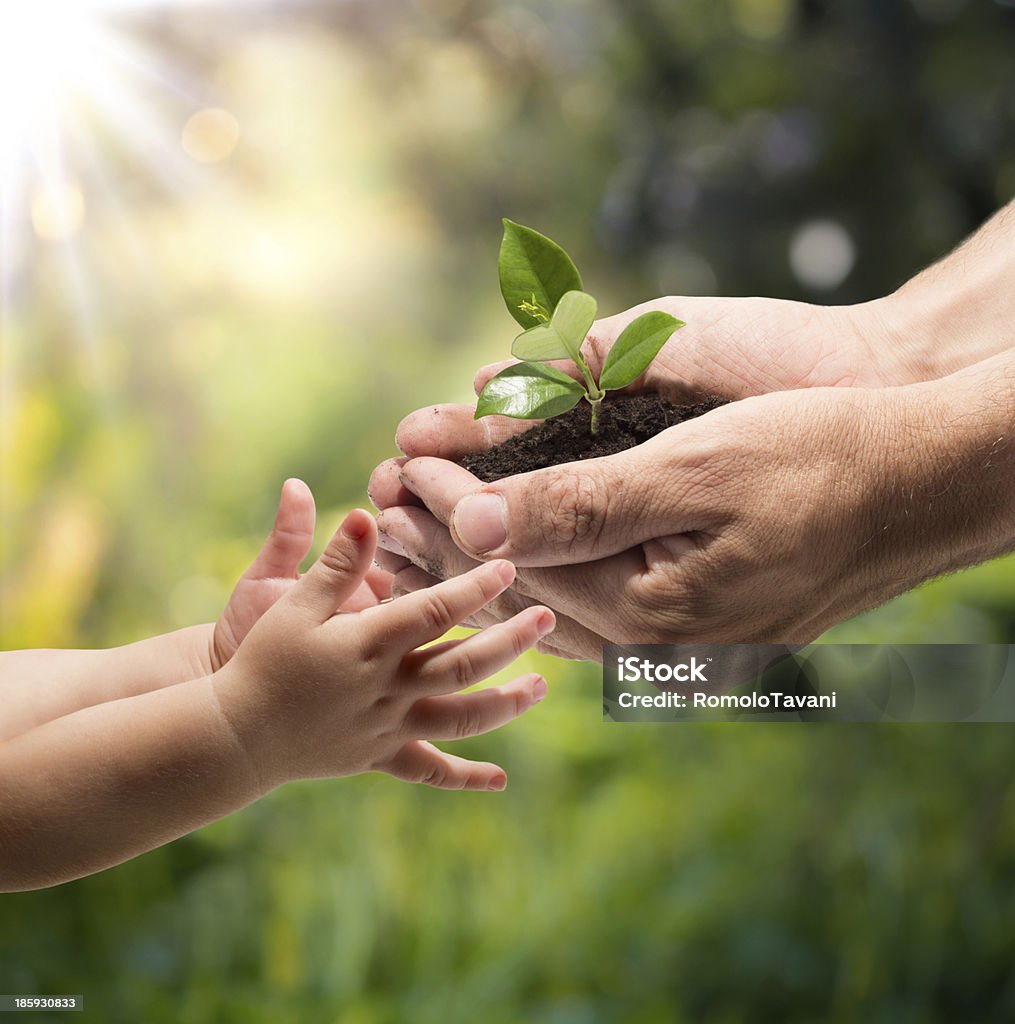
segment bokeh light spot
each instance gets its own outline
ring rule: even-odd
[[[207,108],[194,113],[187,121],[182,132],[181,143],[185,152],[195,161],[211,164],[221,162],[229,158],[235,150],[239,140],[240,132],[239,123],[235,116],[226,110],[219,108]]]
[[[793,273],[802,284],[815,289],[830,290],[839,286],[846,278],[854,266],[856,254],[854,243],[850,234],[841,223],[827,219],[816,219],[804,223],[795,231],[790,242],[789,259]]]

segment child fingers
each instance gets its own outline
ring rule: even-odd
[[[555,617],[549,608],[534,606],[507,620],[466,638],[414,652],[403,661],[403,666],[412,676],[411,688],[422,693],[443,694],[466,688],[487,678],[507,666],[554,629]]]
[[[344,601],[340,610],[345,613],[362,611],[366,608],[376,606],[391,597],[392,575],[372,565],[367,571],[365,579],[359,585],[354,593]]]
[[[313,495],[305,482],[294,478],[285,481],[282,488],[278,510],[273,528],[257,557],[245,574],[247,578],[259,579],[278,578],[297,578],[300,564],[309,551],[312,544],[316,516]]]
[[[461,790],[500,791],[504,789],[507,781],[505,772],[497,765],[485,762],[474,762],[445,752],[424,741],[414,741],[404,745],[392,759],[380,769],[395,777],[410,782],[444,789]]]
[[[423,698],[415,703],[406,718],[405,727],[409,736],[424,736],[439,740],[458,740],[491,731],[513,720],[543,700],[547,692],[547,684],[540,675],[530,674],[503,685],[492,687],[474,693],[436,696]]]
[[[506,589],[514,579],[514,567],[507,561],[498,560],[479,566],[464,575],[412,593],[363,614],[373,626],[377,639],[390,649],[395,637],[399,649],[406,653],[422,644],[439,638],[450,629],[476,613]]]
[[[537,644],[537,650],[570,660],[601,661],[604,638],[570,617],[554,610],[556,624],[552,632]],[[503,621],[534,604],[533,600],[517,593],[515,588],[504,592],[484,608],[461,623],[476,628],[486,628]],[[400,600],[404,595],[437,585],[440,580],[413,566],[399,571],[394,578],[391,591]]]
[[[388,600],[392,597],[393,574],[374,564],[368,568],[365,577],[365,584],[373,594],[378,603]]]
[[[372,516],[364,510],[356,509],[349,513],[319,558],[289,592],[290,600],[313,615],[318,622],[325,622],[356,592],[370,568],[376,543],[376,527]]]

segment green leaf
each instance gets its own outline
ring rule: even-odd
[[[580,291],[569,291],[560,300],[549,323],[536,325],[518,336],[512,346],[512,354],[517,358],[525,360],[547,360],[568,358],[577,363],[580,356],[580,348],[596,317],[597,303],[592,296]]]
[[[664,312],[652,311],[641,315],[628,325],[614,343],[605,361],[599,382],[601,390],[612,390],[626,387],[643,373],[672,334],[686,323]]]
[[[504,233],[499,256],[500,287],[509,312],[524,329],[548,322],[563,295],[570,291],[582,289],[581,277],[569,256],[553,241],[539,233],[504,218]]]
[[[575,406],[585,393],[581,384],[559,370],[541,363],[523,362],[511,366],[500,372],[487,383],[479,397],[474,418],[495,414],[524,419],[546,419],[564,412]]]

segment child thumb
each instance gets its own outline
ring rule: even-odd
[[[372,560],[376,544],[376,525],[370,513],[362,509],[356,509],[349,513],[320,556],[291,591],[291,600],[311,613],[318,621],[323,622],[334,614],[348,597],[353,594],[363,580]]]

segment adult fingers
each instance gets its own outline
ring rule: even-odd
[[[536,421],[520,420],[497,416],[484,417],[478,420],[474,419],[475,407],[470,405],[437,405],[416,410],[400,422],[396,435],[396,445],[410,458],[426,455],[455,461],[469,454],[483,451],[532,427]]]
[[[381,536],[379,536],[379,545],[374,556],[375,564],[383,571],[393,576],[413,563],[406,557],[384,549],[380,546]],[[389,545],[394,542],[388,541]]]
[[[519,566],[545,566],[587,562],[620,552],[653,537],[702,528],[701,512],[685,500],[678,482],[662,480],[659,466],[636,448],[616,455],[556,466],[481,484],[466,470],[442,460],[427,458],[411,459],[402,469],[403,484],[420,497],[433,514],[448,525],[457,544],[473,558],[508,557]]]
[[[468,637],[414,652],[403,664],[415,681],[412,685],[422,693],[444,694],[469,687],[503,669],[553,630],[556,619],[550,610],[542,606],[533,606],[510,619]],[[434,734],[432,738],[448,738]]]
[[[514,567],[508,562],[499,560],[479,566],[460,577],[443,582],[434,587],[413,593],[389,603],[365,611],[361,614],[373,627],[373,640],[389,649],[395,637],[402,654],[442,636],[450,629],[481,609],[506,589],[514,579]]]
[[[281,491],[278,510],[273,528],[257,557],[244,574],[246,579],[297,578],[300,564],[308,553],[312,544],[316,516],[314,499],[308,485],[301,480],[293,478],[285,481]]]
[[[481,562],[463,553],[453,541],[445,525],[429,511],[423,508],[398,507],[385,510],[378,515],[379,545],[382,549],[409,559],[432,575],[445,579],[462,574]]]
[[[370,566],[376,544],[376,526],[372,516],[362,508],[349,513],[319,558],[288,593],[288,600],[311,613],[318,622],[325,622],[355,593],[365,578]]]
[[[547,684],[539,674],[528,674],[503,685],[491,687],[475,693],[427,697],[417,701],[408,714],[405,724],[408,734],[442,740],[462,739],[491,731],[513,720],[543,700],[547,692]]]
[[[400,479],[401,469],[408,460],[406,456],[390,459],[379,464],[373,471],[367,486],[367,493],[371,502],[379,511],[389,507],[417,505],[422,504],[418,498],[405,488]]]
[[[389,762],[378,769],[406,781],[444,789],[500,791],[505,788],[507,781],[505,771],[493,763],[471,761],[442,751],[427,742],[417,740],[404,745]]]

